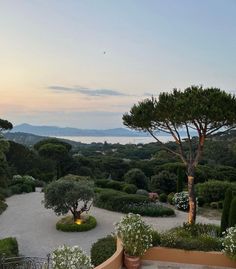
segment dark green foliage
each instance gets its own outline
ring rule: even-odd
[[[98,266],[109,258],[115,253],[116,249],[116,238],[113,236],[109,235],[109,236],[99,239],[94,243],[93,244],[91,248],[91,261],[94,266]]]
[[[11,196],[12,194],[10,190],[11,189],[1,188],[0,186],[0,193],[2,197],[6,198]]]
[[[124,182],[114,181],[115,180],[110,180],[107,184],[107,188],[109,188],[117,190],[122,190],[123,186],[124,186]]]
[[[11,191],[11,194],[16,194],[27,193],[34,192],[35,190],[35,182],[32,178],[32,177],[25,175],[27,176],[22,176],[16,175],[18,176],[14,176],[11,185],[9,187]]]
[[[18,244],[16,239],[11,237],[3,239],[0,240],[0,256],[5,255],[5,257],[14,257],[18,256],[19,253],[18,248]]]
[[[154,230],[152,232],[152,243],[153,247],[160,246],[161,240],[161,234],[158,232]]]
[[[161,246],[165,247],[185,249],[186,250],[214,251],[220,251],[222,247],[220,237],[219,239],[220,227],[209,224],[184,224],[183,226],[174,228],[162,234],[161,235]]]
[[[60,179],[49,184],[45,189],[44,200],[44,204],[46,208],[52,208],[57,215],[62,215],[66,214],[70,211],[73,215],[76,220],[77,214],[87,210],[84,210],[89,201],[93,199],[94,195],[93,186],[92,182],[85,180],[75,181],[77,180],[66,180]],[[80,210],[78,210],[79,203],[82,203]]]
[[[196,194],[204,199],[204,203],[219,202],[217,201],[224,200],[226,190],[230,187],[233,188],[235,188],[236,186],[228,182],[217,181],[215,180],[211,180],[204,183],[200,183],[196,184]]]
[[[167,194],[171,192],[175,192],[176,190],[176,182],[177,180],[176,175],[167,171],[163,171],[159,173],[158,174],[151,177],[150,186],[150,190],[158,193],[162,193],[163,192]]]
[[[220,251],[221,249],[221,242],[219,238],[215,238],[208,235],[201,235],[196,238],[188,237],[183,237],[175,233],[165,233],[167,234],[162,234],[161,239],[161,246],[165,247],[183,249],[188,250],[209,251]]]
[[[130,184],[133,184],[137,186],[137,188],[142,189],[147,189],[147,179],[145,175],[142,170],[138,169],[139,168],[135,168],[130,170],[124,175],[124,177],[125,181]]]
[[[159,201],[165,203],[167,202],[167,195],[165,193],[161,193],[159,196]]]
[[[187,182],[186,173],[184,170],[185,169],[179,168],[178,167],[177,178],[177,185],[176,192],[179,193],[177,192],[182,192],[184,187],[184,183]]]
[[[141,195],[132,194],[128,194],[118,191],[106,189],[97,193],[94,203],[95,206],[113,211],[127,213],[131,212],[139,214],[145,216],[167,216],[174,215],[174,210],[167,208],[155,203],[151,203],[148,198],[148,197]]]
[[[234,197],[233,197],[230,205],[229,216],[229,227],[232,227],[236,225],[236,196]]]
[[[98,187],[103,188],[107,188],[107,185],[109,181],[108,179],[100,179],[95,181],[95,186]]]
[[[1,119],[0,120],[0,134],[4,131],[11,130],[13,127],[12,123],[7,120]]]
[[[200,196],[196,198],[198,198],[198,206],[201,207],[204,205],[205,201],[203,197]]]
[[[56,225],[56,229],[65,232],[81,232],[88,231],[96,227],[97,223],[96,219],[92,216],[88,216],[88,217],[85,222],[79,225],[75,223],[73,217],[69,216],[67,216],[58,221]]]
[[[167,198],[167,202],[172,205],[174,204],[173,201],[174,193],[169,193],[171,194],[168,194]]]
[[[211,208],[214,209],[218,209],[218,202],[211,202],[210,205]]]
[[[221,233],[225,231],[226,231],[226,230],[229,226],[229,219],[230,207],[232,199],[233,193],[232,194],[232,190],[233,189],[229,188],[226,190],[225,197],[223,206],[223,210],[221,218]]]
[[[143,189],[138,189],[136,192],[136,194],[140,195],[144,195],[144,196],[148,197],[149,194],[148,191],[147,191]]]
[[[130,194],[135,194],[137,191],[137,187],[133,184],[131,184],[125,183],[122,189],[122,191],[127,193]]]
[[[4,202],[0,200],[0,215],[7,209],[8,205]]]
[[[66,148],[67,151],[70,151],[72,147],[71,145],[56,138],[50,138],[42,140],[34,145],[34,147],[37,151],[43,146],[47,144],[61,145],[62,146],[65,148]]]
[[[125,205],[123,208],[123,212],[126,213],[132,212],[133,213],[138,214],[142,216],[160,217],[173,216],[175,215],[175,213],[173,209],[166,207],[157,203],[151,202],[147,203],[143,203],[139,204],[138,202],[136,205],[136,203]]]

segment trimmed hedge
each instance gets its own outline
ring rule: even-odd
[[[118,191],[108,189],[97,193],[94,203],[95,206],[109,210],[114,211],[126,213],[132,212],[133,213],[139,214],[143,216],[167,216],[174,215],[174,210],[170,208],[165,207],[157,203],[150,202],[149,198],[145,196],[141,195],[133,194],[128,194]]]
[[[157,203],[146,203],[142,204],[132,204],[124,206],[124,207],[122,212],[127,213],[131,212],[135,214],[139,214],[142,216],[160,217],[169,216],[174,216],[175,214],[174,210],[170,208],[164,206]]]
[[[1,201],[0,202],[0,215],[6,210],[8,206],[5,202]]]
[[[15,238],[9,237],[10,238],[1,239],[0,242],[0,256],[5,255],[5,257],[15,257],[19,255],[18,244],[16,239]]]
[[[110,235],[109,236],[99,239],[98,240],[98,241],[93,244],[91,250],[91,261],[94,266],[98,266],[109,258],[115,253],[116,249],[116,239],[114,236]]]
[[[127,193],[130,194],[135,194],[137,191],[137,187],[133,184],[131,184],[125,183],[122,189],[122,191]]]
[[[74,223],[73,217],[72,216],[68,216],[59,220],[56,224],[56,229],[65,232],[81,232],[88,231],[96,227],[97,223],[96,219],[92,216],[89,216],[84,223],[77,225],[79,224]]]

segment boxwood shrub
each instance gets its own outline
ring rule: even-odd
[[[1,201],[0,202],[0,215],[6,210],[8,206],[5,202]]]
[[[18,256],[19,253],[18,248],[18,244],[16,239],[11,237],[3,239],[0,240],[0,256],[5,255],[5,257],[14,257]]]
[[[109,258],[115,253],[116,249],[116,239],[114,236],[110,235],[109,236],[99,239],[92,245],[91,252],[91,261],[94,266],[98,266]]]
[[[59,230],[66,232],[82,232],[90,230],[96,227],[97,223],[96,219],[92,216],[88,216],[88,217],[85,222],[79,225],[75,223],[72,216],[66,216],[58,221],[56,225],[56,229]]]

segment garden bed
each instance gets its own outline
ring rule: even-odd
[[[75,223],[73,217],[71,216],[66,216],[58,221],[56,225],[57,230],[60,230],[64,232],[81,232],[88,231],[96,227],[97,223],[95,218],[93,216],[89,216],[84,219],[81,220],[83,221],[79,224]]]

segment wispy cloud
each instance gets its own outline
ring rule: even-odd
[[[93,89],[79,86],[71,87],[67,87],[56,85],[51,85],[53,86],[49,86],[48,89],[57,92],[64,92],[71,93],[69,92],[75,93],[79,93],[88,96],[124,96],[128,96],[128,95],[120,91],[109,89]]]

